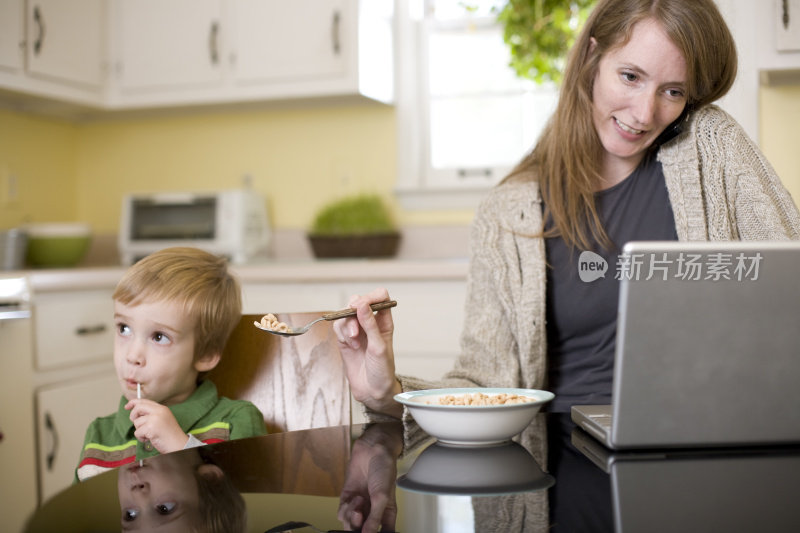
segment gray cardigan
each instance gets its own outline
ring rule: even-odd
[[[495,187],[481,203],[472,222],[470,239],[471,253],[460,354],[453,369],[437,383],[406,376],[399,376],[403,391],[442,387],[519,387],[540,389],[546,387],[545,248],[543,238],[531,237],[542,230],[542,202],[535,177],[524,181],[510,181]],[[688,128],[680,135],[659,149],[658,158],[661,162],[673,211],[679,240],[800,240],[800,215],[795,204],[766,159],[733,118],[716,106],[708,106],[692,114]],[[486,530],[536,530],[547,526],[547,493],[499,497],[475,508],[475,519],[488,521]],[[546,465],[545,431],[525,431],[533,441],[525,442],[541,465]],[[418,427],[405,411],[406,445],[413,447],[421,436]],[[513,512],[520,506],[527,508],[523,514]],[[519,516],[525,516],[525,524],[515,523]]]

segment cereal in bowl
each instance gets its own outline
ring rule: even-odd
[[[510,405],[532,402],[536,399],[530,397],[515,394],[503,393],[493,395],[489,395],[481,393],[469,393],[461,395],[453,395],[449,394],[438,398],[437,405],[470,406]]]

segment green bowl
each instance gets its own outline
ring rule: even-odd
[[[53,224],[51,225],[39,225],[26,228],[28,239],[27,254],[26,259],[28,264],[34,267],[69,267],[77,265],[85,256],[90,244],[91,236],[88,226],[79,224]]]

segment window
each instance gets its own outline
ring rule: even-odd
[[[398,9],[399,81],[397,104],[398,112],[398,193],[406,208],[454,208],[474,206],[485,191],[500,180],[533,145],[555,106],[557,91],[554,85],[540,85],[518,78],[508,65],[510,57],[494,12],[505,3],[501,0],[408,0]]]

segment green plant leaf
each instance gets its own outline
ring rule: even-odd
[[[380,197],[376,195],[363,194],[340,199],[324,206],[317,214],[311,227],[310,233],[314,235],[357,235],[395,232],[396,228],[384,203]]]
[[[511,55],[509,64],[520,77],[543,83],[547,81],[560,82],[564,63],[568,50],[572,45],[595,0],[508,0],[507,4],[499,11],[497,17],[503,28],[504,40],[509,47]]]

